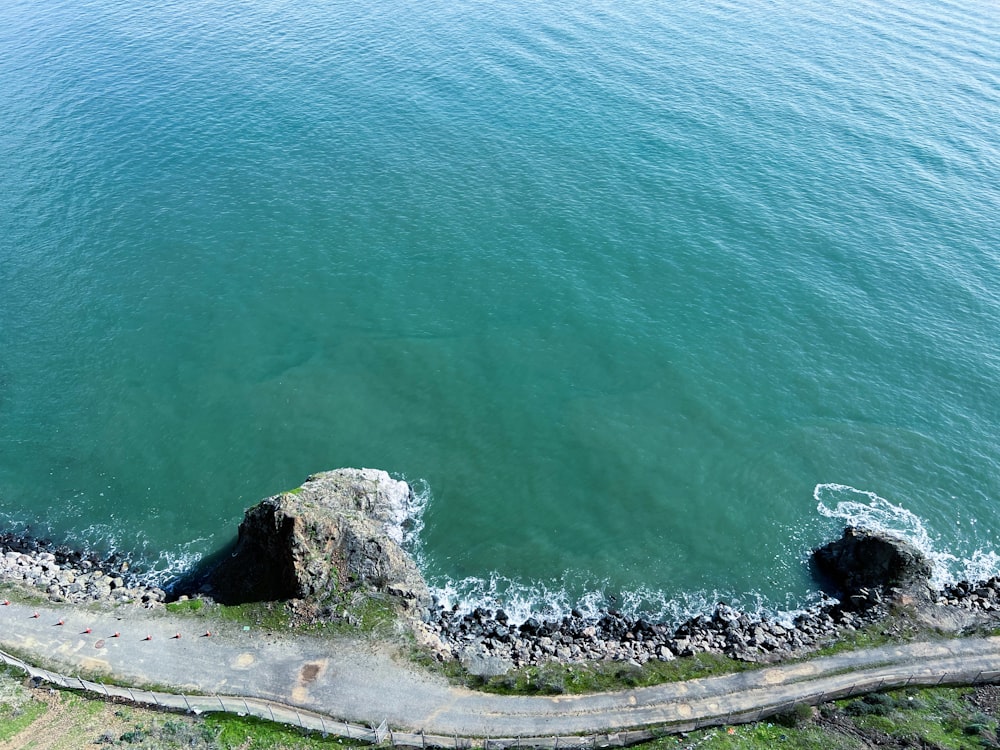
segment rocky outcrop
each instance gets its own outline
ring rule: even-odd
[[[831,581],[847,598],[856,597],[862,592],[876,591],[925,601],[929,599],[930,591],[931,563],[923,553],[907,541],[884,533],[848,526],[840,539],[814,550],[812,559],[820,573]]]
[[[300,488],[265,499],[247,511],[240,526],[237,544],[229,557],[223,560],[208,578],[208,594],[223,603],[272,600],[307,599],[321,602],[365,586],[392,596],[408,610],[418,610],[429,605],[430,594],[412,558],[402,549],[403,526],[413,505],[413,495],[407,483],[392,479],[386,472],[369,469],[342,469],[310,476]]]

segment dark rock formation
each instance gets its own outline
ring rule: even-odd
[[[294,599],[327,600],[344,592],[364,586],[392,595],[410,611],[426,607],[430,600],[429,592],[414,562],[401,546],[404,524],[413,499],[409,486],[381,471],[366,469],[342,469],[311,476],[298,490],[270,497],[246,511],[234,551],[209,574],[208,593],[222,603]]]
[[[839,588],[840,593],[856,598],[859,592],[877,591],[884,593],[896,590],[896,595],[929,599],[929,582],[932,571],[931,564],[924,554],[910,543],[890,535],[849,526],[841,538],[813,551],[813,560],[818,570]]]

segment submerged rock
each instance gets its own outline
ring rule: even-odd
[[[392,479],[386,472],[372,469],[341,469],[310,476],[299,489],[270,497],[247,510],[239,528],[238,541],[231,555],[222,561],[209,576],[209,590],[214,599],[224,602],[305,599],[321,601],[347,590],[365,586],[390,594],[409,610],[424,608],[430,603],[430,593],[412,558],[402,549],[403,526],[414,501],[407,483]]]

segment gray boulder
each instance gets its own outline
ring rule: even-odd
[[[209,576],[209,593],[221,602],[309,599],[320,603],[348,591],[366,587],[389,594],[410,611],[429,606],[430,593],[411,556],[402,548],[403,526],[413,506],[413,493],[405,482],[392,479],[386,472],[372,469],[341,469],[310,476],[299,489],[269,497],[246,511],[233,552]]]

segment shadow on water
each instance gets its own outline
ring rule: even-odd
[[[823,592],[824,595],[837,599],[843,599],[846,594],[842,587],[836,580],[823,570],[817,561],[814,555],[810,555],[807,565],[810,578],[814,583],[818,591]]]
[[[289,550],[293,524],[287,521],[281,524],[265,546],[255,546],[244,538],[242,534],[215,552],[205,556],[183,575],[171,583],[168,593],[169,600],[175,600],[181,596],[206,596],[221,604],[229,606],[261,602],[283,601],[301,597],[296,570],[296,562]]]
[[[233,537],[231,541],[216,551],[205,555],[177,578],[164,587],[168,597],[168,601],[174,601],[183,596],[192,597],[210,592],[213,574],[224,562],[232,556],[237,544],[237,539]],[[213,596],[219,602],[225,604],[237,604],[246,602],[229,602]]]

